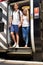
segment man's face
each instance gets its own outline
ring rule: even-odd
[[[18,10],[18,4],[16,2],[14,5],[14,9],[17,10]]]

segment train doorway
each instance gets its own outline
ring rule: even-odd
[[[16,3],[19,3],[19,11],[20,9],[23,13],[23,9],[21,8],[26,8],[27,6],[29,15],[29,22],[30,20],[30,3],[27,1],[23,1],[19,2]],[[20,47],[24,47],[25,43],[24,39],[23,41],[22,29],[22,25],[19,29],[19,38],[20,36],[19,41],[19,45]],[[13,15],[13,8],[14,4],[11,3],[9,6],[9,18],[12,13]],[[29,28],[28,38],[28,46],[31,46],[30,35],[30,30]],[[13,42],[11,39],[10,43],[12,44]],[[30,21],[29,23],[29,27],[30,27]],[[14,1],[14,3],[15,3],[15,2]],[[12,15],[12,17],[13,17],[13,16]]]

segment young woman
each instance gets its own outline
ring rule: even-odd
[[[29,46],[28,45],[29,35],[29,13],[28,9],[24,8],[23,11],[22,23],[22,30],[23,38],[25,42],[25,47]]]

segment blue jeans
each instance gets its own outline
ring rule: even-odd
[[[25,40],[26,45],[28,45],[29,37],[29,27],[22,27],[22,31],[24,42]]]

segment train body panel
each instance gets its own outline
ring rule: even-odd
[[[2,12],[0,16],[2,15],[2,19],[0,20],[0,30],[2,31],[0,32],[0,47],[4,49],[7,49],[7,22],[9,21],[7,19],[9,18],[7,17],[7,1],[0,2],[0,9],[2,9]],[[2,30],[1,29],[2,29]]]

